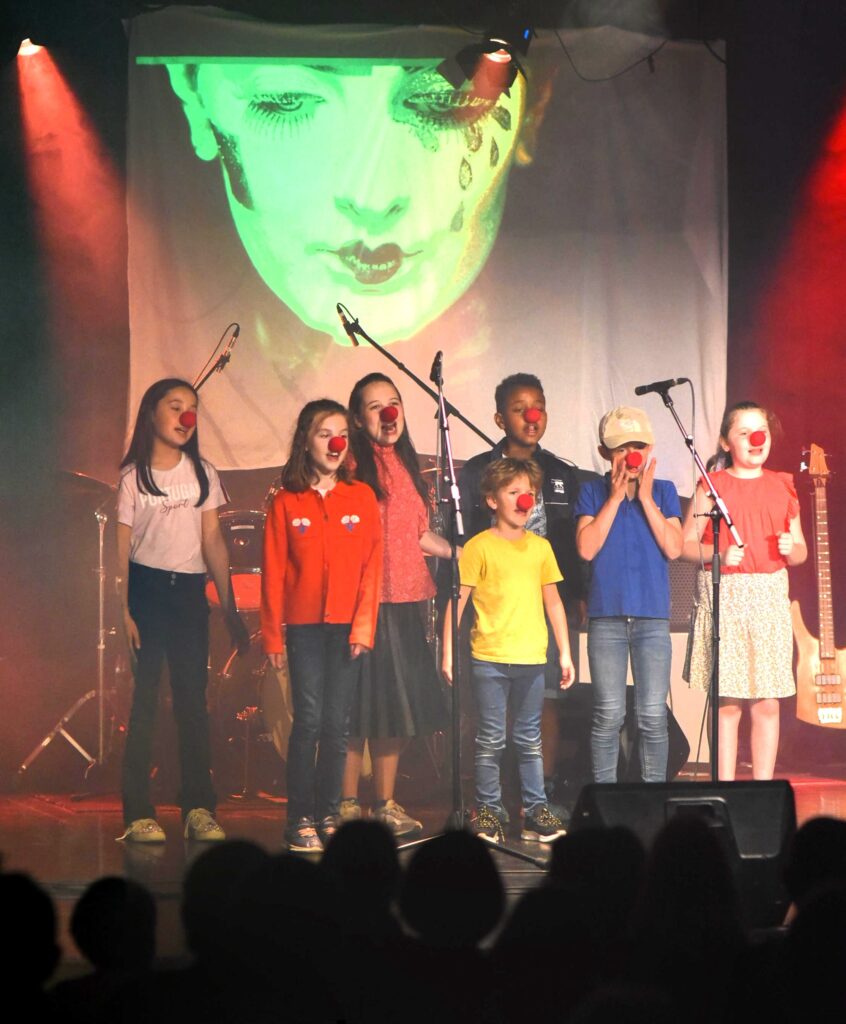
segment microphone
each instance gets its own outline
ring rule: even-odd
[[[442,375],[443,351],[438,351],[433,361],[430,373],[430,381],[439,386],[442,384]]]
[[[659,381],[648,384],[635,387],[634,391],[635,395],[640,396],[653,392],[660,393],[668,391],[669,389],[684,383],[690,383],[689,378],[683,377]]]
[[[359,347],[359,342],[356,336],[356,327],[357,323],[351,323],[347,318],[345,314],[341,303],[337,303],[336,308],[341,324],[353,347]]]

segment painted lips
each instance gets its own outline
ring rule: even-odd
[[[362,241],[352,242],[332,251],[361,285],[377,285],[386,282],[396,274],[406,257],[416,253],[406,253],[394,243],[387,243],[379,246],[375,249],[369,249]]]

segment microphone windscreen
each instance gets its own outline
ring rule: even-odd
[[[528,408],[523,412],[523,417],[526,422],[531,424],[539,422],[542,416],[541,410],[534,408]]]
[[[347,439],[341,436],[332,436],[328,442],[328,450],[332,453],[339,454],[345,450],[347,446]]]
[[[627,468],[632,469],[639,468],[643,462],[643,457],[640,451],[634,450],[627,453],[625,460]]]
[[[382,423],[387,424],[393,423],[397,420],[399,413],[397,406],[384,406],[380,411],[379,415]]]
[[[756,430],[749,435],[749,444],[753,447],[760,447],[765,444],[767,436],[765,431],[761,430]]]
[[[195,426],[197,419],[197,413],[191,410],[186,410],[180,415],[179,420],[180,423],[183,427],[188,428]]]
[[[523,493],[518,496],[516,502],[517,508],[521,511],[527,512],[534,506],[534,498],[531,494]]]

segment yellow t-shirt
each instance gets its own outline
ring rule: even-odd
[[[471,633],[472,657],[482,661],[521,665],[546,664],[548,635],[543,606],[542,586],[563,580],[551,546],[547,540],[527,531],[518,540],[507,540],[488,530],[475,536],[464,546],[459,564],[460,583],[474,588],[472,596],[476,617]]]

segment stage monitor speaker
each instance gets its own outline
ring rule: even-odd
[[[746,922],[749,926],[760,928],[777,926],[783,921],[789,902],[783,879],[783,866],[788,844],[796,829],[796,816],[793,792],[787,781],[704,782],[589,784],[580,793],[572,817],[570,830],[601,826],[623,826],[635,833],[647,847],[666,823],[678,815],[698,815],[719,831],[737,881]]]

